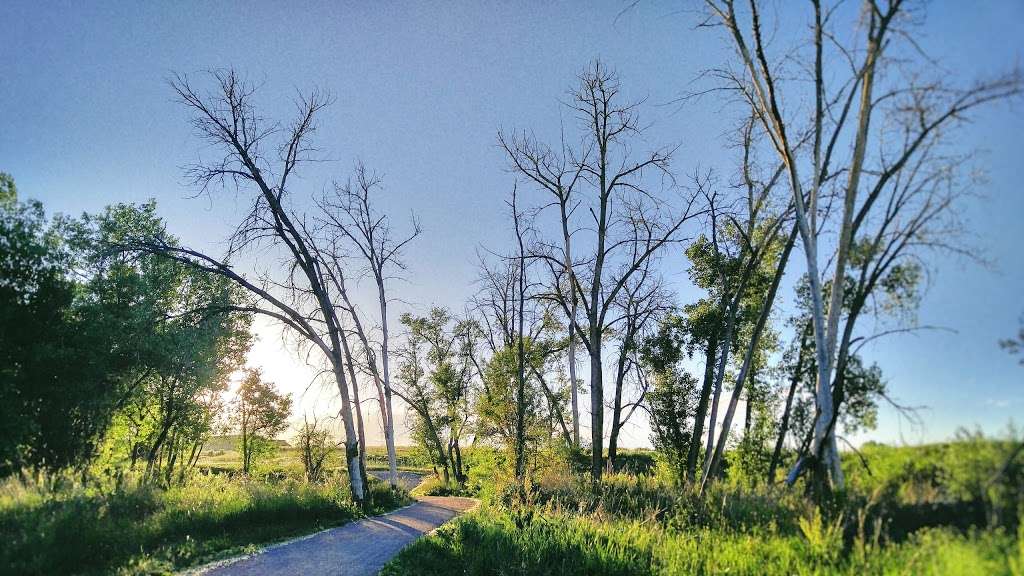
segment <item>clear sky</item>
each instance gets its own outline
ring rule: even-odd
[[[666,104],[685,91],[700,70],[727,57],[717,34],[695,28],[694,2],[645,2],[617,17],[628,2],[305,3],[31,2],[5,0],[0,5],[0,169],[14,175],[22,196],[42,199],[49,212],[97,211],[109,203],[156,200],[172,231],[193,247],[216,251],[243,209],[231,192],[196,198],[183,181],[181,166],[194,161],[203,150],[165,82],[170,73],[233,66],[263,84],[265,114],[286,119],[295,90],[318,86],[331,92],[337,101],[322,117],[318,141],[332,161],[305,172],[297,190],[308,195],[349,174],[356,158],[385,175],[385,208],[400,218],[414,211],[426,230],[409,254],[409,281],[396,287],[401,309],[423,310],[433,302],[458,309],[473,289],[475,250],[480,246],[499,247],[510,240],[503,202],[514,180],[494,142],[498,128],[529,127],[549,136],[559,126],[559,101],[579,70],[597,56],[619,70],[628,96],[648,99],[642,117],[653,125],[646,138],[654,144],[680,144],[676,168],[681,174],[700,166],[729,170],[733,158],[719,143],[733,117],[709,99],[682,107]],[[1024,409],[1024,371],[997,346],[998,339],[1014,334],[1024,308],[1023,195],[1018,187],[1024,159],[1024,116],[1019,103],[985,110],[963,135],[963,149],[981,148],[989,177],[984,199],[966,206],[976,245],[996,265],[990,270],[951,257],[938,259],[918,320],[955,330],[889,338],[865,352],[888,374],[892,395],[906,404],[927,406],[924,429],[913,429],[886,409],[872,439],[914,442],[946,438],[960,425],[997,431]],[[932,2],[921,45],[964,82],[1019,64],[1024,53],[1024,1]],[[306,388],[310,373],[279,341],[276,329],[259,324],[260,339],[249,360],[299,398],[301,410],[322,410],[333,394]],[[627,444],[646,444],[648,433],[641,424],[627,430]],[[686,262],[672,255],[665,264],[682,275]]]

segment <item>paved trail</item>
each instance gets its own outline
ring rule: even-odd
[[[416,503],[385,515],[368,518],[323,531],[308,537],[269,547],[255,555],[198,572],[204,576],[263,576],[294,575],[317,576],[367,576],[375,574],[403,548],[423,535],[476,504],[473,499],[445,497],[421,497]],[[418,483],[420,478],[416,475],[402,477],[404,481]]]
[[[419,473],[398,470],[398,484],[405,489],[410,491],[422,482],[424,475]],[[368,470],[368,473],[384,481],[388,481],[389,477],[389,471],[385,470]]]

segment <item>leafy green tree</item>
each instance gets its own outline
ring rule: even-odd
[[[287,421],[293,403],[290,396],[279,393],[273,383],[263,381],[259,370],[249,369],[240,385],[234,407],[234,415],[240,434],[240,450],[242,457],[242,472],[248,475],[255,459],[273,452],[277,445],[274,438],[287,428]]]
[[[474,405],[478,438],[497,438],[502,445],[512,451],[516,441],[516,424],[518,420],[517,391],[518,369],[518,351],[514,345],[497,350],[488,361],[483,370],[483,384]],[[544,392],[536,376],[544,371],[543,345],[529,338],[524,338],[525,357],[528,365],[523,398],[525,406],[524,417],[525,440],[529,454],[549,435],[547,427],[547,412]]]
[[[465,342],[468,321],[457,321],[446,309],[434,307],[427,316],[418,317],[407,313],[402,315],[401,322],[409,331],[405,348],[400,351],[400,362],[395,393],[412,408],[411,428],[414,439],[426,449],[437,466],[441,466],[445,483],[453,479],[461,485],[466,480],[461,451],[461,442],[465,433],[470,430],[473,360],[467,353]]]
[[[701,394],[697,379],[680,366],[686,354],[686,343],[683,329],[684,319],[677,315],[669,315],[659,321],[657,331],[644,339],[641,345],[640,356],[643,368],[650,373],[651,387],[645,398],[645,405],[649,414],[652,433],[652,442],[659,453],[663,455],[677,480],[681,483],[689,478],[688,459],[694,445],[700,443],[700,439],[693,434],[697,425],[696,412],[698,399]]]
[[[0,477],[31,467],[53,470],[88,464],[111,421],[112,415],[131,391],[133,370],[142,357],[134,334],[126,327],[125,316],[136,312],[124,303],[112,310],[99,304],[96,294],[78,279],[92,274],[76,222],[66,218],[47,220],[42,205],[36,201],[18,202],[13,180],[5,174],[0,180],[0,293]]]
[[[79,459],[81,455],[89,452],[94,433],[74,435],[73,431],[86,432],[84,424],[91,421],[92,410],[67,413],[61,407],[77,404],[76,397],[87,388],[101,388],[82,378],[64,394],[60,394],[61,381],[66,375],[62,362],[80,351],[70,344],[83,344],[77,336],[79,324],[70,313],[76,287],[65,274],[70,257],[58,234],[48,225],[41,202],[18,202],[13,180],[8,174],[0,174],[0,272],[0,476],[5,476],[31,464],[56,468]],[[48,409],[64,412],[67,428],[61,430],[51,426],[45,413]],[[82,393],[81,399],[89,398],[90,394]]]
[[[81,265],[88,277],[82,288],[88,296],[82,310],[126,340],[119,348],[132,359],[127,368],[129,382],[116,406],[119,425],[107,442],[120,446],[133,468],[137,460],[144,459],[148,476],[170,480],[176,470],[182,474],[194,465],[222,407],[220,394],[227,389],[229,376],[242,364],[251,341],[248,315],[224,313],[242,298],[240,290],[224,278],[209,275],[173,260],[150,254],[130,254],[109,249],[126,239],[137,236],[158,237],[173,245],[178,241],[166,233],[163,221],[156,214],[155,202],[138,205],[119,204],[109,207],[102,213],[68,224],[82,250]]]

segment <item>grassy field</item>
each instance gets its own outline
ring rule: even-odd
[[[165,488],[129,481],[81,484],[70,478],[55,478],[34,485],[10,480],[0,486],[0,572],[14,574],[159,574],[252,550],[254,546],[342,524],[365,514],[352,504],[344,478],[336,477],[321,485],[292,480],[268,481],[217,474],[195,474],[183,484]],[[372,515],[407,504],[407,494],[394,492],[376,480],[371,485]]]
[[[201,470],[216,472],[237,472],[241,467],[241,457],[237,450],[237,444],[232,437],[217,437],[211,440],[200,456],[197,465]],[[256,474],[274,473],[297,477],[303,474],[301,455],[298,448],[283,443],[279,448],[256,463]],[[432,470],[429,459],[423,450],[417,447],[401,446],[396,448],[397,463],[400,470],[419,472],[427,472]],[[368,469],[388,469],[388,462],[385,447],[368,447],[366,457]],[[346,469],[340,450],[333,450],[329,455],[326,466],[328,470],[335,473]]]
[[[745,487],[734,482],[721,482],[702,498],[675,484],[663,472],[609,474],[596,489],[586,480],[552,466],[539,469],[527,494],[499,484],[484,493],[485,505],[409,547],[385,568],[385,575],[551,575],[716,574],[785,575],[793,574],[1024,575],[1024,504],[1024,462],[1006,462],[1014,444],[965,435],[953,443],[907,448],[868,445],[858,455],[846,454],[851,488],[819,511],[797,491],[781,487]]]

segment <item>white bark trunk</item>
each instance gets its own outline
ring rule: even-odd
[[[392,392],[390,384],[388,337],[387,306],[382,275],[378,274],[378,290],[382,331],[382,342],[381,351],[384,386],[384,396],[385,404],[382,408],[385,438],[389,467],[389,479],[392,487],[398,487],[397,458],[394,437],[394,426],[392,406]]]

